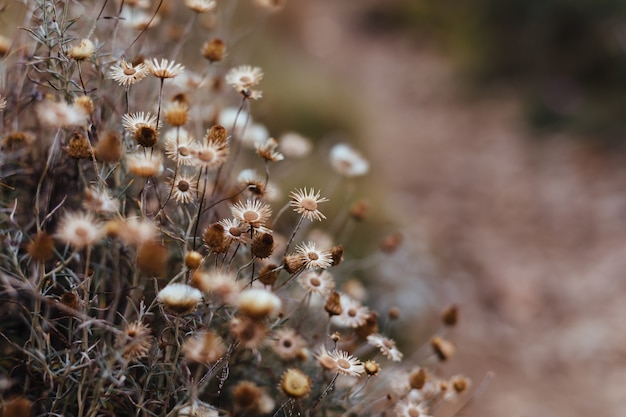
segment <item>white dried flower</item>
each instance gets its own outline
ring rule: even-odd
[[[355,177],[365,175],[369,170],[369,162],[350,146],[344,143],[336,144],[331,150],[330,157],[331,166],[340,174],[347,177]]]

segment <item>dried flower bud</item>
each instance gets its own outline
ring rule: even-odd
[[[140,322],[136,321],[128,324],[122,333],[117,336],[116,345],[124,359],[131,361],[138,359],[147,355],[151,346],[151,339],[149,327]]]
[[[137,142],[140,146],[148,148],[152,147],[157,144],[158,140],[158,133],[156,128],[150,125],[146,124],[142,124],[134,131],[133,136]]]
[[[271,292],[263,289],[253,288],[241,292],[239,299],[239,309],[241,313],[254,320],[260,320],[277,314],[282,305],[281,299]]]
[[[247,317],[238,317],[231,320],[230,327],[231,332],[243,347],[249,349],[257,349],[265,341],[267,334],[267,326],[261,321],[253,320]]]
[[[222,60],[224,56],[226,51],[226,47],[224,41],[219,38],[215,38],[207,42],[203,45],[201,53],[203,57],[211,62],[218,62]]]
[[[263,266],[259,272],[258,280],[263,284],[267,286],[273,286],[276,281],[277,281],[279,272],[277,269],[279,265],[273,264],[268,264]]]
[[[338,343],[341,338],[341,336],[339,332],[337,331],[335,331],[330,337],[332,341],[336,344]]]
[[[272,254],[274,249],[274,240],[272,235],[268,233],[261,233],[255,237],[251,245],[251,254],[255,257],[261,259],[269,258]]]
[[[433,351],[441,361],[445,361],[455,354],[455,348],[453,344],[449,341],[440,337],[435,337],[431,340],[431,344]]]
[[[182,126],[187,123],[189,116],[189,107],[186,103],[178,101],[173,101],[165,110],[165,118],[168,123],[173,126],[178,127]]]
[[[388,312],[388,317],[392,320],[397,320],[400,316],[401,313],[399,308],[394,306],[395,307],[391,307]]]
[[[233,390],[233,400],[236,407],[244,409],[258,409],[258,403],[261,397],[262,393],[261,389],[257,385],[252,382],[248,381],[240,381]]]
[[[368,314],[364,324],[358,326],[355,330],[358,336],[362,338],[366,338],[370,335],[378,332],[378,313],[372,310]]]
[[[226,238],[224,227],[218,223],[212,223],[207,229],[204,234],[204,238],[205,242],[211,251],[215,253],[226,253],[228,250],[230,245]]]
[[[0,57],[3,57],[7,55],[11,47],[11,40],[8,38],[4,36],[0,35]]]
[[[227,349],[221,337],[213,332],[208,331],[200,333],[186,339],[183,345],[182,349],[186,359],[189,361],[207,364],[214,363],[216,362],[226,353]]]
[[[85,114],[89,115],[93,113],[94,109],[94,105],[93,100],[88,96],[84,95],[75,99],[74,102],[75,105],[83,110]]]
[[[122,156],[122,149],[121,142],[119,138],[115,132],[109,131],[100,139],[96,146],[94,151],[97,160],[105,162],[116,162],[120,160]]]
[[[214,142],[218,144],[226,144],[228,140],[227,131],[222,125],[216,124],[209,129],[207,133],[207,140],[210,142]]]
[[[32,134],[25,132],[18,131],[14,131],[5,136],[2,140],[1,148],[3,152],[13,152],[21,149],[26,146],[30,146],[35,140],[35,138]]]
[[[47,261],[53,258],[54,254],[54,240],[52,236],[44,232],[40,232],[34,237],[32,242],[29,243],[27,247],[27,251],[31,258],[36,261]]]
[[[90,144],[87,138],[79,131],[74,131],[70,137],[66,151],[69,156],[76,159],[86,159],[91,158],[92,154]]]
[[[79,45],[71,48],[69,52],[69,57],[78,61],[87,59],[93,55],[95,51],[95,47],[92,41],[88,39],[82,39]]]
[[[416,390],[422,389],[424,385],[427,380],[428,376],[426,372],[423,368],[421,368],[416,371],[412,372],[409,377],[409,383],[411,388],[414,389],[418,389]]]
[[[377,375],[380,370],[380,368],[379,364],[372,360],[367,360],[367,361],[363,363],[364,369],[367,375],[372,376],[373,376]]]
[[[202,293],[197,289],[185,284],[174,283],[166,286],[157,294],[157,300],[163,305],[165,309],[172,313],[179,315],[183,315],[193,312],[197,306],[202,300]]]
[[[300,270],[305,266],[305,262],[303,259],[303,257],[297,254],[293,254],[285,256],[284,261],[284,268],[288,273],[292,274]]]
[[[75,292],[71,291],[66,291],[68,292],[64,292],[60,299],[60,302],[64,305],[72,309],[76,310],[78,309],[80,304],[78,295]]]
[[[182,92],[174,95],[171,99],[172,102],[177,102],[183,104],[189,105],[189,98],[187,94]]]
[[[340,264],[343,260],[344,249],[343,245],[338,245],[333,247],[330,251],[332,259],[332,266],[336,266]]]
[[[356,202],[351,206],[350,210],[350,214],[351,218],[358,222],[366,220],[369,214],[369,205],[365,200],[361,200]]]
[[[339,293],[333,290],[328,297],[325,304],[324,308],[327,313],[331,316],[335,316],[340,315],[343,311],[340,300],[341,297]]]
[[[386,253],[390,254],[396,251],[399,246],[402,242],[403,238],[402,233],[396,232],[384,238],[380,243],[381,250]]]
[[[161,276],[164,272],[166,267],[168,255],[168,251],[166,247],[155,241],[147,241],[140,246],[137,252],[137,266],[142,272],[153,275]]]
[[[456,376],[452,378],[451,377],[450,383],[452,387],[457,394],[460,394],[464,392],[469,387],[470,383],[469,379],[463,376]]]
[[[195,251],[191,251],[186,254],[184,261],[186,267],[190,269],[195,269],[199,267],[202,261],[203,257],[199,252]]]
[[[301,398],[307,396],[311,389],[311,381],[309,377],[301,371],[294,368],[290,368],[283,373],[280,383],[280,388],[284,394],[291,398]]]
[[[451,327],[456,325],[458,321],[458,309],[456,305],[451,305],[442,313],[441,318],[442,321],[445,326],[449,326]]]

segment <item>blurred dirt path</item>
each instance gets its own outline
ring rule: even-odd
[[[303,41],[307,50],[352,88],[366,112],[367,143],[375,170],[391,190],[390,205],[413,226],[423,230],[440,266],[442,278],[451,283],[452,297],[461,304],[464,317],[455,339],[460,353],[449,369],[468,371],[476,378],[489,369],[497,375],[484,395],[462,415],[501,416],[526,416],[623,415],[626,404],[625,336],[626,304],[622,300],[626,290],[626,162],[624,156],[593,151],[568,138],[531,139],[524,127],[516,100],[512,94],[470,99],[461,95],[449,63],[439,53],[392,34],[366,34],[357,23],[365,1],[312,0],[299,2],[297,13],[301,15]]]

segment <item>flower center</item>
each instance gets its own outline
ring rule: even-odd
[[[357,315],[357,310],[353,308],[352,308],[348,310],[347,314],[351,317],[356,317]]]
[[[307,256],[309,259],[310,260],[315,261],[319,259],[319,255],[317,253],[313,252],[308,252]]]
[[[247,84],[251,82],[252,80],[250,76],[244,75],[245,76],[241,76],[240,79],[241,82]]]
[[[343,358],[340,358],[336,361],[338,366],[342,369],[350,369],[351,365],[349,361]]]
[[[411,407],[408,411],[408,415],[411,417],[418,417],[422,416],[422,414],[419,410],[414,407]]]
[[[133,68],[124,68],[123,73],[125,74],[123,75],[130,76],[135,75],[137,71]]]
[[[314,277],[310,280],[310,284],[315,287],[319,287],[321,285],[321,281],[316,277]]]
[[[322,356],[320,359],[319,357],[320,365],[326,369],[330,369],[328,370],[335,368],[336,364],[334,360],[331,357],[327,356]]]
[[[230,234],[235,237],[239,237],[242,233],[241,229],[240,229],[236,227],[233,227],[229,228],[229,234]]]
[[[179,146],[178,149],[179,155],[183,156],[184,157],[188,156],[190,153],[189,149],[187,146],[183,145],[184,146]]]
[[[84,238],[88,236],[88,232],[86,229],[82,228],[77,228],[75,231],[76,236],[77,236],[80,238]]]
[[[187,181],[181,180],[178,181],[177,187],[180,191],[185,192],[189,190],[190,186],[190,185]]]
[[[318,206],[317,202],[313,199],[309,198],[306,198],[301,200],[300,204],[305,210],[310,211],[314,211],[316,210]]]
[[[287,339],[288,340],[284,340],[283,343],[282,343],[285,348],[291,348],[292,346],[292,341]]]
[[[243,217],[243,219],[247,222],[251,222],[258,221],[260,217],[258,213],[255,211],[247,210],[249,211],[244,212]]]
[[[198,158],[203,161],[206,162],[211,162],[214,158],[214,152],[210,150],[206,150],[206,149],[198,152]]]

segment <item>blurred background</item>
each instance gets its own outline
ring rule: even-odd
[[[362,149],[374,165],[367,184],[376,190],[375,209],[386,213],[405,236],[404,249],[389,266],[397,278],[385,284],[390,291],[414,283],[413,291],[395,299],[404,310],[427,319],[453,301],[460,306],[461,323],[452,336],[459,354],[442,368],[443,373],[467,372],[477,386],[489,370],[496,374],[483,393],[458,415],[570,417],[576,415],[623,416],[626,405],[626,336],[625,331],[626,253],[626,2],[614,0],[476,0],[472,1],[434,0],[301,0],[289,2],[282,13],[269,18],[262,30],[270,36],[250,51],[253,62],[266,68],[266,82],[281,82],[268,90],[258,117],[270,126],[287,126],[315,138],[333,141],[328,132],[342,135]]]

